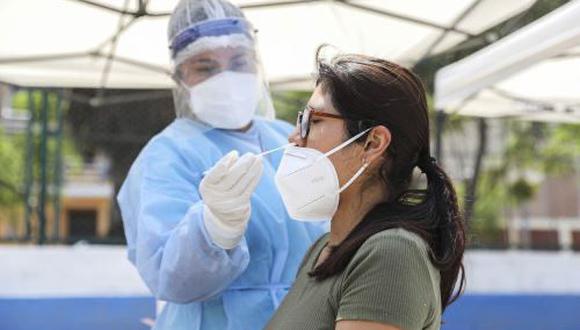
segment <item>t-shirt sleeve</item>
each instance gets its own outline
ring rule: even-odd
[[[361,247],[347,268],[347,272],[342,284],[337,317],[336,321],[345,320],[361,320],[372,321],[397,326],[405,330],[422,329],[426,321],[433,313],[435,301],[433,285],[428,266],[429,261],[425,246],[416,238],[409,235],[401,235],[399,230],[391,230],[371,236]]]

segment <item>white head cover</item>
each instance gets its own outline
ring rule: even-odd
[[[177,117],[185,117],[198,120],[192,108],[190,90],[180,82],[177,73],[181,64],[198,54],[216,49],[228,47],[245,49],[256,54],[256,42],[254,29],[251,24],[247,21],[239,8],[224,0],[181,0],[172,14],[169,22],[168,33],[172,64],[172,69],[175,74],[176,84],[174,91],[174,102]],[[255,114],[273,119],[275,115],[267,83],[264,77],[262,67],[259,61],[259,57],[255,54],[252,59],[260,86],[258,105]]]

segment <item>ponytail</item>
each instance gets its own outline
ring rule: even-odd
[[[441,270],[442,280],[440,285],[443,305],[447,306],[456,300],[464,289],[465,283],[465,276],[464,267],[462,263],[463,253],[466,243],[464,222],[459,209],[456,192],[450,179],[434,158],[430,156],[425,156],[420,159],[418,166],[427,178],[427,189],[424,203],[434,205],[431,213],[434,229],[431,237],[433,241],[431,248],[433,253],[432,261]],[[459,277],[459,287],[457,292],[453,293],[457,277]]]

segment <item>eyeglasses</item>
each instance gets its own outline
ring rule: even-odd
[[[296,125],[298,126],[301,139],[306,139],[309,133],[311,121],[312,117],[315,116],[331,118],[344,120],[345,117],[324,112],[313,110],[307,107],[302,111],[298,112],[297,122]]]

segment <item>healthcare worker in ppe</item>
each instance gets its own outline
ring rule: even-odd
[[[308,248],[324,231],[324,225],[313,223],[307,224],[291,220],[276,189],[274,176],[283,152],[259,156],[261,152],[277,148],[287,143],[287,137],[292,128],[289,124],[273,119],[273,109],[257,56],[254,29],[238,8],[223,0],[184,0],[179,2],[169,21],[169,43],[176,87],[174,94],[177,119],[146,145],[132,166],[118,196],[127,239],[129,258],[155,297],[168,302],[156,321],[155,329],[262,329],[285,295]]]

